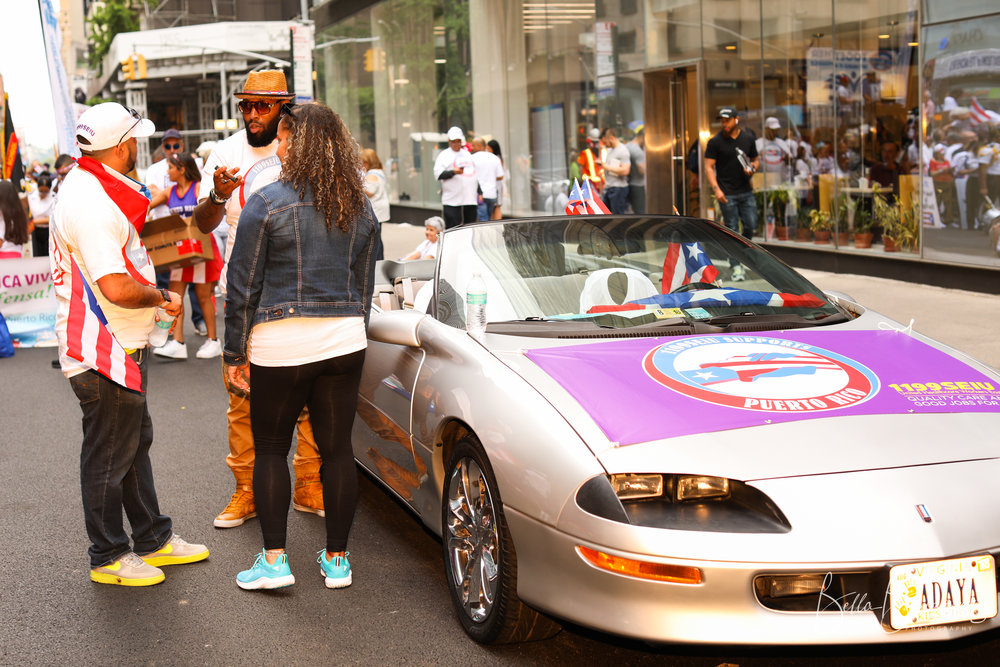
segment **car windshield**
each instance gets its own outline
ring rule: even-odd
[[[481,275],[487,288],[487,332],[521,335],[575,335],[567,330],[627,329],[676,327],[678,332],[755,331],[827,324],[846,319],[845,314],[826,299],[818,288],[767,252],[709,221],[665,216],[567,216],[469,225],[449,230],[442,236],[435,303],[438,319],[456,327],[464,327],[464,292],[474,273]]]

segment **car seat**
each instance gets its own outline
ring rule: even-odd
[[[588,275],[580,296],[580,313],[587,313],[593,306],[604,305],[619,305],[626,302],[653,296],[659,293],[650,279],[643,273],[635,269],[615,268],[597,270]]]

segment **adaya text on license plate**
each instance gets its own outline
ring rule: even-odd
[[[998,614],[995,562],[992,555],[977,555],[953,559],[898,565],[891,568],[889,585],[890,613],[890,626],[897,630],[935,625],[987,620]]]

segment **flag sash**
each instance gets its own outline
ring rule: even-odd
[[[71,257],[72,270],[71,277],[71,294],[67,324],[67,355],[103,375],[112,381],[134,391],[142,391],[141,371],[135,361],[128,355],[107,326],[107,320],[93,292],[87,283],[75,259]]]

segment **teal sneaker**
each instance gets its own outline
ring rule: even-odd
[[[336,556],[329,560],[326,557],[326,549],[320,551],[317,561],[321,566],[321,573],[325,578],[325,584],[327,588],[343,588],[351,585],[352,581],[351,567],[346,556],[350,553],[345,551],[345,556],[341,557]]]
[[[281,554],[273,565],[267,562],[264,549],[257,556],[253,566],[248,570],[239,572],[236,577],[238,586],[245,590],[273,589],[291,586],[295,581],[288,564],[287,554]]]

